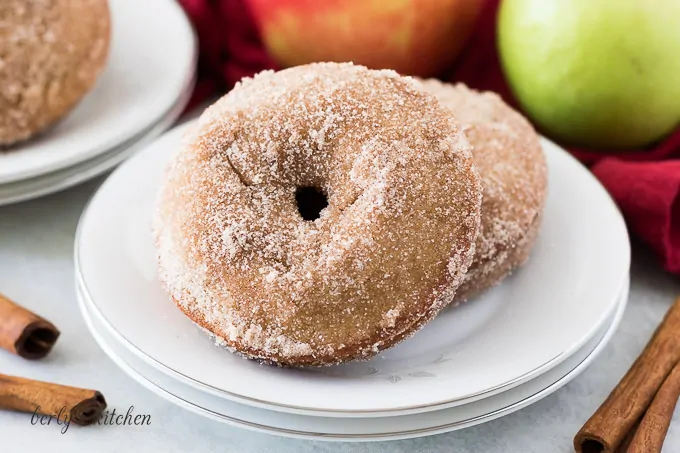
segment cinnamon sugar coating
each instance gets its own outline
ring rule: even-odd
[[[27,139],[52,125],[70,111],[93,86],[105,63],[109,47],[110,21],[107,0],[0,0],[0,148]]]
[[[462,84],[452,85],[433,79],[420,81],[424,90],[436,96],[442,105],[452,111],[472,146],[474,163],[480,175],[483,187],[482,213],[480,234],[477,240],[475,258],[455,298],[455,302],[461,302],[498,283],[514,269],[522,265],[527,259],[538,235],[547,192],[547,167],[538,136],[528,121],[520,114],[507,105],[495,93],[474,91]]]
[[[481,185],[471,159],[469,146],[451,115],[410,79],[389,71],[375,71],[351,64],[319,63],[276,72],[266,71],[243,81],[205,112],[169,164],[159,199],[154,228],[158,252],[160,279],[180,309],[224,345],[248,357],[283,365],[323,365],[368,358],[412,334],[450,302],[472,259],[480,219]],[[315,187],[325,194],[329,203],[316,220],[304,220],[298,211],[295,194],[300,187]]]

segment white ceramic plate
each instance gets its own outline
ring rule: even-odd
[[[196,39],[187,18],[176,1],[162,0],[131,1],[127,0],[109,0],[112,17],[112,37],[110,54],[107,66],[95,87],[72,113],[57,125],[40,136],[21,144],[9,151],[0,151],[0,183],[17,181],[65,168],[92,158],[130,140],[149,128],[170,110],[180,95],[186,91],[192,80],[197,58]]]
[[[624,311],[628,295],[628,281],[621,294],[616,311],[610,320],[586,344],[558,366],[526,383],[501,394],[460,406],[421,414],[378,418],[350,418],[318,417],[288,414],[245,406],[225,399],[216,398],[170,377],[144,362],[131,352],[111,334],[108,327],[101,323],[96,313],[91,311],[91,303],[78,291],[80,307],[87,324],[96,340],[111,359],[140,384],[162,397],[182,407],[209,418],[235,426],[276,435],[299,438],[333,441],[369,441],[402,439],[435,434],[464,428],[489,421],[516,411],[549,395],[576,377],[598,356],[617,328]]]
[[[0,206],[28,200],[63,190],[93,178],[111,169],[145,147],[171,126],[183,112],[191,96],[193,86],[192,82],[176,102],[172,109],[168,112],[155,124],[143,132],[113,149],[88,160],[66,168],[28,179],[4,184],[0,184]]]
[[[150,233],[154,203],[166,160],[178,145],[188,125],[170,132],[120,167],[99,189],[82,216],[76,237],[75,258],[78,279],[103,319],[139,358],[191,385],[237,402],[291,413],[348,417],[384,416],[423,412],[462,404],[512,388],[556,366],[585,344],[611,316],[629,268],[630,251],[625,222],[607,193],[587,169],[553,143],[543,141],[549,168],[550,189],[541,234],[528,265],[475,301],[443,313],[411,339],[369,361],[316,369],[286,369],[260,365],[212,346],[211,340],[178,311],[157,282],[155,254]]]

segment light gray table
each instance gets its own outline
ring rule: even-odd
[[[630,300],[622,323],[610,344],[590,368],[568,385],[551,396],[514,414],[486,424],[461,431],[414,440],[357,444],[324,443],[284,439],[237,429],[205,419],[172,405],[144,389],[115,366],[94,342],[80,316],[74,295],[72,247],[76,225],[84,205],[101,180],[97,180],[56,195],[26,203],[0,208],[0,291],[51,320],[61,328],[62,336],[52,354],[42,361],[28,362],[0,351],[0,372],[102,390],[112,407],[122,410],[134,405],[136,413],[151,415],[151,426],[101,426],[82,428],[73,426],[64,434],[60,434],[61,427],[32,425],[30,415],[0,412],[0,453],[30,452],[104,452],[185,453],[242,452],[246,453],[365,452],[414,453],[418,452],[505,453],[571,452],[572,436],[606,396],[639,353],[675,296],[680,293],[680,282],[662,271],[643,247],[635,247]],[[664,452],[680,452],[680,414],[671,426]]]

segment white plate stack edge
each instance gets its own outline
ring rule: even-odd
[[[178,145],[189,124],[168,132],[135,155],[112,174],[92,198],[79,223],[75,244],[76,284],[83,316],[101,348],[132,378],[155,393],[187,409],[228,424],[277,435],[320,440],[365,441],[418,437],[464,428],[509,414],[554,392],[585,369],[598,356],[615,331],[627,302],[629,282],[630,247],[625,223],[611,198],[588,170],[552,142],[542,141],[549,167],[549,194],[539,239],[528,263],[499,285],[462,306],[446,310],[412,338],[366,362],[311,369],[286,369],[257,364],[218,348],[172,304],[156,280],[155,253],[151,237],[151,217],[165,162]]]
[[[0,206],[27,200],[62,190],[90,179],[111,169],[142,148],[171,126],[186,107],[194,85],[198,52],[196,36],[188,19],[177,2],[164,0],[147,0],[140,2],[125,0],[109,0],[112,21],[111,44],[107,65],[93,90],[85,96],[79,105],[55,126],[37,137],[0,152]]]

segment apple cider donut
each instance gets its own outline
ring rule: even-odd
[[[239,83],[233,90],[206,110],[169,164],[159,198],[154,228],[159,260],[159,276],[171,298],[187,316],[214,336],[217,343],[250,358],[287,366],[326,365],[370,357],[414,333],[450,302],[471,261],[479,223],[482,190],[466,141],[451,115],[430,95],[419,89],[415,82],[392,71],[375,71],[351,64],[319,63],[274,72],[266,71]]]
[[[108,52],[110,36],[110,20],[107,0],[0,0],[0,149],[31,137],[52,125],[70,111],[90,90],[104,67]]]
[[[453,85],[431,79],[420,82],[426,91],[436,96],[443,106],[451,110],[461,126],[473,149],[473,159],[481,178],[483,189],[482,213],[480,234],[477,240],[475,258],[455,297],[456,302],[463,301],[499,282],[527,260],[538,234],[547,191],[547,168],[538,136],[530,124],[524,117],[507,105],[495,93],[474,91],[461,84]]]

